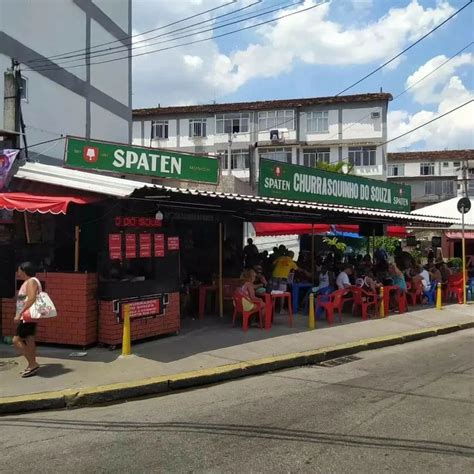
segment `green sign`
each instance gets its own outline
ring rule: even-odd
[[[68,167],[102,171],[108,171],[123,174],[142,175],[154,178],[168,178],[214,184],[218,184],[219,178],[219,161],[215,158],[188,154],[160,149],[134,146],[71,137],[67,137],[65,153],[65,163]]]
[[[411,188],[408,186],[350,175],[342,174],[301,166],[288,164],[265,159],[260,159],[259,193],[261,196],[302,201],[314,201],[319,203],[371,208],[407,212],[411,211]]]

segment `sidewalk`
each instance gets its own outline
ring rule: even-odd
[[[288,328],[285,314],[278,315],[272,330],[267,331],[252,327],[245,334],[240,327],[232,328],[229,322],[210,317],[204,321],[188,321],[180,334],[133,345],[133,357],[119,359],[120,349],[112,351],[105,348],[92,348],[82,357],[71,355],[80,350],[42,346],[38,347],[39,361],[42,367],[37,376],[23,380],[18,374],[23,368],[24,360],[16,356],[13,347],[0,343],[0,407],[5,397],[26,396],[42,392],[82,389],[161,376],[161,380],[167,380],[167,376],[208,369],[225,372],[225,366],[238,363],[253,363],[257,360],[290,355],[295,359],[294,365],[299,365],[298,355],[307,351],[321,351],[334,346],[361,344],[367,349],[367,341],[371,339],[371,347],[403,342],[400,336],[450,326],[452,331],[460,329],[458,325],[474,324],[474,305],[450,305],[439,311],[431,308],[413,311],[400,315],[394,315],[387,318],[364,321],[344,315],[342,324],[337,323],[329,328],[325,322],[317,321],[317,330],[307,331],[307,316],[296,315],[294,328]],[[355,347],[347,351],[353,353],[364,349]],[[399,338],[385,343],[386,338]]]

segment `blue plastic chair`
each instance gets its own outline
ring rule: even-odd
[[[467,283],[466,289],[467,293],[467,299],[471,301],[472,300],[474,300],[474,277],[470,277]]]
[[[321,315],[325,314],[324,313],[324,309],[320,307],[317,306],[316,297],[321,295],[326,296],[328,297],[321,300],[324,301],[329,300],[329,295],[335,290],[331,287],[326,287],[321,289],[315,294],[315,316],[317,319],[321,319]]]
[[[314,292],[315,298],[315,305],[316,303],[316,296],[321,295],[327,295],[333,292],[333,288],[331,287],[325,287],[318,290],[315,294]],[[312,291],[310,288],[306,294],[304,298],[304,314],[308,315],[309,303],[309,297]]]
[[[435,305],[436,299],[436,294],[438,281],[435,281],[431,282],[430,290],[424,290],[423,293],[424,296],[427,297],[429,306],[430,305]]]

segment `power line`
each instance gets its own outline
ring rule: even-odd
[[[166,25],[129,36],[127,36],[111,41],[95,45],[89,48],[85,48],[62,53],[45,58],[38,59],[34,59],[30,61],[26,61],[27,64],[34,63],[38,61],[51,60],[57,58],[61,59],[61,55],[62,56],[75,53],[80,53],[85,54],[89,50],[99,47],[124,41],[143,35],[156,31],[161,30],[203,15],[226,7],[232,4],[236,3],[237,0],[232,0],[232,1],[216,7],[206,10],[190,16],[173,22]]]
[[[25,63],[34,67],[38,67],[45,66],[50,59],[55,58],[54,62],[59,65],[74,62],[85,59],[89,60],[92,57],[97,57],[121,53],[128,51],[129,49],[133,50],[151,46],[148,44],[140,46],[134,46],[137,44],[152,40],[157,38],[176,35],[175,34],[180,31],[192,31],[192,27],[202,25],[230,15],[233,17],[236,13],[251,8],[264,0],[259,0],[254,3],[247,5],[236,10],[189,25],[161,34],[139,40],[129,45],[122,45],[100,49],[91,52],[91,48],[78,54],[72,54],[49,58],[44,58],[35,60],[46,64],[36,64],[30,65],[33,61]],[[185,19],[156,29],[159,30],[174,24],[188,19]],[[221,20],[213,25],[221,23],[228,20]],[[141,33],[133,36],[142,36],[147,33]],[[71,61],[63,61],[61,60],[74,59]],[[246,15],[236,15],[235,18]],[[97,54],[102,52],[108,52],[104,54]],[[285,2],[280,3],[288,3],[288,0]]]
[[[258,14],[253,13],[245,18],[238,19],[219,26],[213,25],[211,27],[190,33],[185,31],[190,27],[207,23],[212,20],[206,20],[187,27],[183,27],[173,31],[140,41],[141,42],[147,41],[151,39],[156,38],[173,35],[180,31],[186,32],[186,34],[173,38],[162,41],[153,42],[151,43],[138,46],[132,46],[129,51],[135,51],[139,49],[148,48],[155,45],[165,44],[194,36],[198,34],[201,34],[225,28],[232,25],[263,16],[282,10],[290,6],[293,6],[304,3],[304,0],[300,0],[299,2],[295,3],[282,2],[278,5],[284,5],[277,8],[270,9],[266,8],[257,11],[268,10]],[[91,57],[96,58],[115,55],[116,54],[124,53],[128,51],[128,47],[119,46],[114,48],[108,48],[101,50],[99,50],[89,55],[84,59],[82,53],[80,58],[56,62],[57,65],[61,66],[85,60],[89,61]],[[248,8],[257,4],[258,2],[235,11],[238,11]],[[120,49],[120,51],[108,51],[111,49]],[[107,51],[100,54],[100,51]]]
[[[423,124],[400,135],[384,142],[376,146],[379,147],[385,145],[391,142],[401,138],[405,136],[438,120],[452,113],[473,102],[474,102],[474,99],[470,99],[470,100],[438,116],[427,122],[423,123]]]
[[[472,40],[470,43],[465,46],[460,50],[450,57],[437,67],[431,71],[414,83],[398,94],[393,98],[392,102],[396,100],[411,89],[424,80],[436,72],[452,60],[474,44]],[[371,115],[371,111],[369,113],[363,116],[343,129],[341,133],[343,133],[354,126],[360,123]],[[339,133],[331,136],[326,140],[331,140],[339,135]]]
[[[328,2],[330,0],[326,0],[322,2],[300,10],[289,13],[264,21],[245,27],[240,28],[218,35],[191,41],[168,47],[137,54],[129,54],[124,57],[95,62],[91,62],[90,65],[99,65],[131,58],[134,58],[159,52],[175,49],[183,46],[187,46],[221,38],[244,31],[256,28],[263,25],[270,24],[285,18],[309,11]],[[35,71],[40,72],[60,69],[62,67],[51,67],[53,68],[37,69],[25,69],[25,71]],[[87,65],[74,65],[72,66],[65,67],[65,69],[72,69],[80,67],[84,67]]]
[[[416,45],[429,36],[453,18],[472,3],[473,0],[471,0],[463,6],[446,19],[431,30],[413,43],[393,57],[360,79],[336,94],[338,96],[346,92],[362,82],[366,79],[374,74],[401,56]]]

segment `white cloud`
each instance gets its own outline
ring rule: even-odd
[[[432,150],[441,149],[474,148],[474,102],[408,135],[393,142],[388,145],[390,151],[404,150],[416,147]],[[411,114],[405,110],[395,110],[388,113],[388,123],[389,139],[398,136],[423,124],[474,98],[474,93],[466,88],[459,76],[455,75],[449,78],[444,71],[433,79],[433,83],[442,87],[436,95],[438,102],[435,110],[424,110]],[[435,57],[419,68],[409,79],[416,75],[420,71],[429,71]],[[415,99],[419,98],[421,92],[414,89],[413,95]],[[460,60],[458,67],[466,63]],[[425,85],[425,80],[419,86]],[[425,99],[423,94],[421,99]]]
[[[381,62],[400,50],[410,42],[419,37],[455,11],[447,1],[439,1],[434,8],[424,8],[415,0],[411,0],[404,8],[392,8],[382,17],[366,24],[346,27],[330,19],[331,4],[327,3],[312,10],[280,20],[274,24],[256,28],[252,37],[256,39],[249,45],[226,54],[220,50],[216,42],[210,41],[134,59],[134,107],[153,106],[159,102],[163,104],[208,102],[233,92],[252,79],[274,77],[291,70],[296,62],[318,65],[348,65]],[[134,5],[135,28],[140,31],[168,23],[223,3],[217,0],[202,0],[171,2],[167,0],[153,1],[135,0]],[[316,0],[306,0],[303,6],[294,7],[292,11],[304,9],[316,4]],[[153,49],[167,45],[149,46]]]

